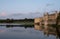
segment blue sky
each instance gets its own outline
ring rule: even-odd
[[[60,10],[60,0],[0,0],[0,16],[1,18],[5,18],[6,15],[6,18],[11,15],[17,14],[27,14],[25,15],[32,13],[36,14],[36,12],[40,12],[40,16],[42,13],[43,12],[49,11],[47,12],[51,11]],[[9,18],[11,18],[10,16]],[[18,16],[19,15],[17,15],[17,16]],[[24,15],[22,15],[22,16],[23,16]],[[35,17],[35,16],[34,15],[34,17]]]

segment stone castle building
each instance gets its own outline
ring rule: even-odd
[[[43,30],[45,35],[49,36],[49,34],[53,35],[57,35],[55,36],[58,37],[60,36],[60,12],[56,12],[58,11],[54,12],[53,14],[47,14],[49,13],[44,14],[44,16],[39,18],[35,18],[34,20],[34,24],[35,23],[40,25],[36,25],[33,27],[37,30]],[[53,27],[54,26],[56,27]]]
[[[37,24],[39,23],[39,25],[45,25],[43,26],[51,25],[55,25],[56,23],[57,18],[59,14],[59,12],[55,11],[57,12],[55,12],[52,14],[48,14],[48,11],[46,14],[45,13],[43,17],[37,18],[34,19],[34,23],[38,23]],[[59,21],[60,21],[60,20],[59,19]],[[59,25],[60,25],[60,24],[59,23]]]

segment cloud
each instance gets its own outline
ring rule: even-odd
[[[18,13],[12,14],[5,16],[0,16],[0,18],[8,18],[19,19],[29,18],[33,18],[40,17],[43,15],[39,12],[34,12],[36,13],[30,13],[26,14]]]
[[[54,4],[49,3],[47,4],[45,5],[47,6],[53,6]]]
[[[0,12],[0,16],[6,16],[8,15],[4,12],[2,12],[1,14]]]

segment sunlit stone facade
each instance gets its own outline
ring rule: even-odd
[[[40,18],[36,18],[34,19],[34,23],[40,23],[38,24],[46,26],[49,25],[55,25],[56,23],[57,18],[59,14],[60,13],[56,11],[52,14],[48,14],[48,11],[45,15],[44,13],[44,16]],[[60,26],[60,21],[59,24]]]
[[[58,16],[58,12],[53,13],[55,14],[48,14],[48,13],[43,15],[45,16],[43,17],[44,19],[44,25],[52,25],[56,24],[57,16]]]

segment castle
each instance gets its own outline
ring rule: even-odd
[[[43,26],[54,25],[57,23],[57,19],[58,21],[59,23],[57,24],[60,25],[60,19],[58,20],[57,17],[58,19],[58,15],[60,17],[60,14],[59,14],[60,12],[55,11],[53,14],[49,14],[47,11],[46,15],[45,13],[43,17],[35,18],[34,21],[35,24],[39,24],[40,26],[45,25]]]
[[[52,34],[50,35],[56,35],[56,38],[60,37],[60,12],[55,11],[53,14],[48,14],[48,11],[47,13],[42,16],[44,17],[35,18],[34,21],[35,26],[34,24],[34,29],[39,30],[40,30],[44,31],[44,35],[50,36],[48,35]]]

